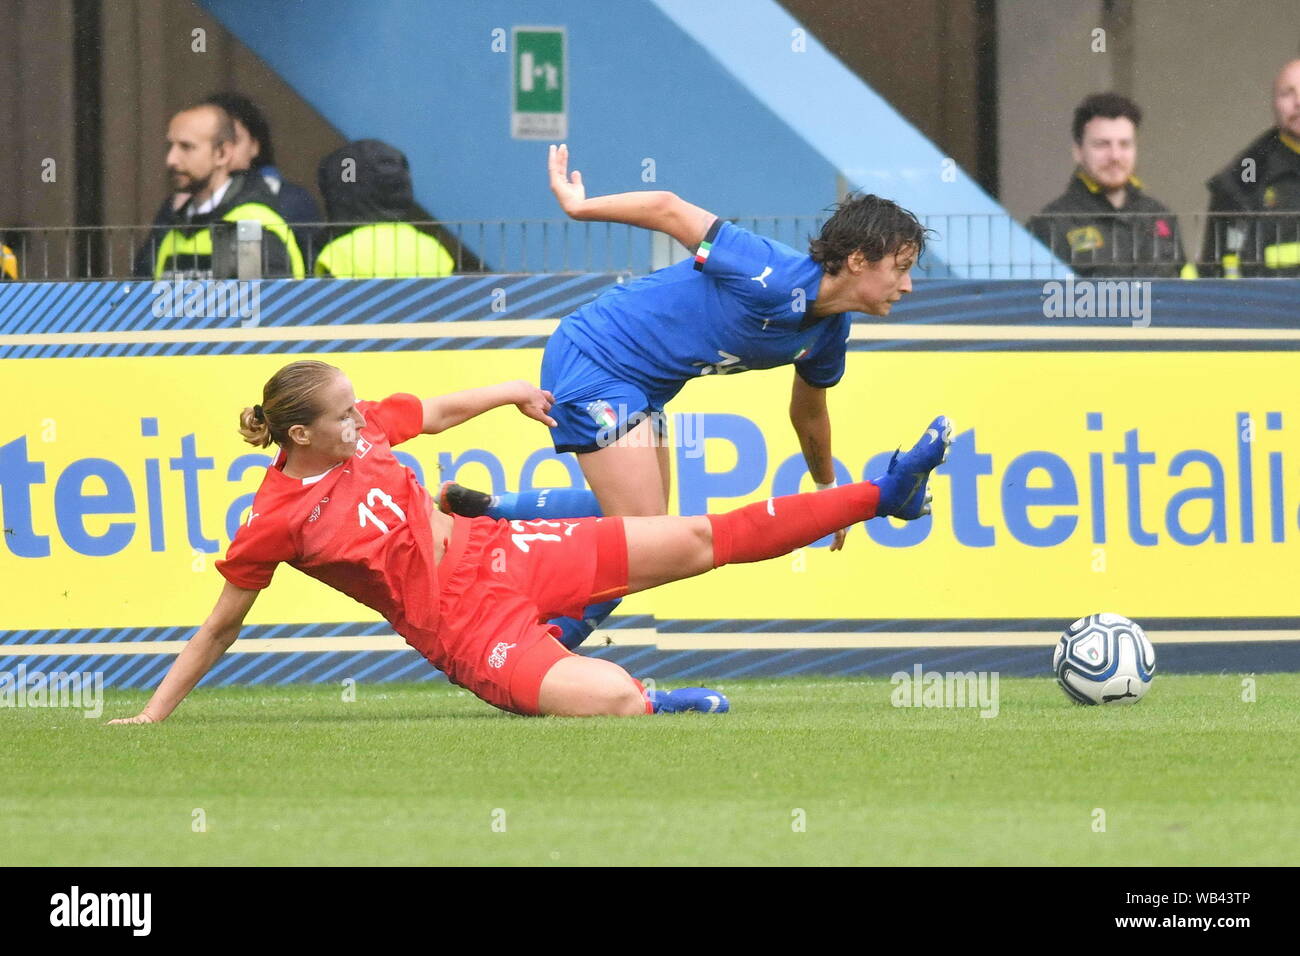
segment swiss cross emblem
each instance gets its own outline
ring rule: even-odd
[[[363,437],[358,437],[356,455],[358,457],[364,457],[373,446],[374,445]]]

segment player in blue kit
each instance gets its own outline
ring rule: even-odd
[[[738,227],[668,191],[642,191],[587,198],[579,171],[568,172],[568,146],[550,147],[548,165],[551,188],[564,212],[575,220],[625,223],[663,232],[693,252],[693,257],[611,290],[565,318],[546,344],[540,385],[554,395],[552,438],[557,452],[574,452],[591,490],[557,489],[493,497],[446,482],[440,497],[443,511],[518,520],[599,515],[666,515],[670,493],[670,464],[665,405],[694,377],[794,365],[790,416],[810,473],[820,490],[835,485],[826,392],[843,376],[851,311],[884,317],[903,294],[911,291],[910,271],[924,249],[926,231],[912,213],[874,195],[854,196],[839,205],[806,254]],[[563,643],[576,647],[613,607],[590,607],[582,623],[567,618]],[[831,550],[840,550],[847,529],[837,532]]]

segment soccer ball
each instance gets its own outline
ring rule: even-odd
[[[1076,621],[1065,630],[1053,654],[1053,670],[1058,683],[1069,698],[1082,704],[1134,703],[1145,695],[1152,681],[1155,669],[1155,654],[1152,644],[1138,624],[1118,614],[1097,613]]]

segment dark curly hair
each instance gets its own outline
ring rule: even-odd
[[[830,275],[836,275],[853,252],[860,251],[869,262],[876,262],[910,247],[920,259],[927,238],[934,232],[922,226],[914,214],[891,201],[871,194],[851,196],[832,207],[833,213],[822,229],[819,238],[810,239],[809,254]]]
[[[241,123],[249,133],[250,137],[259,144],[259,151],[253,162],[253,169],[276,165],[275,156],[269,125],[262,111],[248,97],[235,92],[224,91],[212,93],[204,100],[204,104],[219,107],[232,119]]]
[[[1092,94],[1085,98],[1074,111],[1072,130],[1074,142],[1081,145],[1084,128],[1094,118],[1101,117],[1109,119],[1126,118],[1132,122],[1135,129],[1141,125],[1142,113],[1136,103],[1123,95],[1108,92]]]

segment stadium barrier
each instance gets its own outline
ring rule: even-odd
[[[1295,275],[1300,268],[1300,220],[1295,213],[1263,213],[1245,217],[1230,214],[1182,217],[1119,213],[1101,229],[1080,227],[1078,215],[1038,216],[1047,246],[1016,233],[1013,219],[1003,214],[938,214],[919,217],[931,234],[926,254],[913,273],[919,278],[1067,278],[1072,266],[1051,252],[1079,246],[1078,270],[1139,277],[1178,277],[1184,254],[1201,276],[1222,275],[1224,253],[1235,255],[1228,278],[1258,274]],[[419,222],[410,224],[438,238],[451,256],[455,273],[518,273],[539,274],[613,272],[643,274],[684,258],[685,250],[668,237],[620,224],[583,222],[562,219]],[[0,239],[11,251],[7,259],[9,277],[25,281],[136,278],[137,257],[152,263],[149,252],[164,232],[149,226],[21,228],[0,230]],[[731,220],[754,232],[801,249],[820,231],[827,217],[821,216],[739,216]],[[293,225],[309,275],[322,245],[339,232],[365,223],[309,223]],[[181,278],[214,278],[210,271],[192,270]],[[363,278],[395,278],[380,272]],[[1208,225],[1222,226],[1211,231],[1204,242]],[[1113,255],[1130,256],[1113,264]]]
[[[1300,596],[1290,580],[1300,523],[1296,380],[1300,358],[1300,283],[1282,280],[1049,282],[922,281],[886,322],[859,316],[852,329],[845,379],[830,393],[838,479],[871,477],[938,412],[955,419],[957,439],[935,485],[936,516],[909,524],[876,520],[850,530],[844,551],[830,554],[824,541],[773,562],[728,568],[627,600],[591,649],[656,679],[806,674],[888,673],[905,665],[1043,673],[1058,630],[1082,614],[1108,609],[1138,619],[1158,644],[1161,671],[1300,668]],[[278,366],[299,357],[318,356],[343,367],[364,399],[402,390],[431,395],[514,377],[536,379],[542,345],[561,317],[621,279],[620,275],[471,275],[445,279],[226,283],[11,283],[0,286],[0,378],[10,421],[0,436],[0,501],[4,516],[0,668],[104,670],[107,686],[152,686],[211,607],[222,583],[212,566],[238,527],[270,455],[240,442],[235,420]],[[701,513],[810,487],[786,413],[790,369],[694,381],[669,407],[674,446],[674,512]],[[244,636],[208,678],[211,683],[435,679],[439,676],[368,610],[286,567],[251,612]],[[490,490],[580,485],[575,459],[553,454],[543,428],[501,409],[440,436],[417,438],[397,451],[427,484],[449,477]]]

